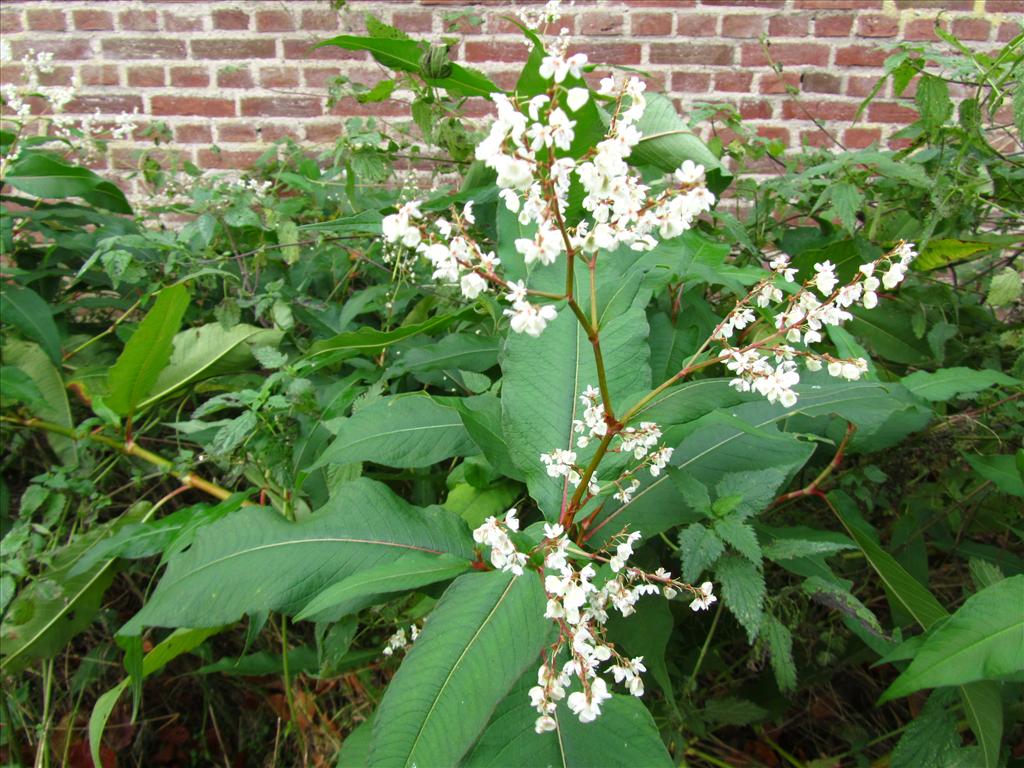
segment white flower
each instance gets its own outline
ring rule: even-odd
[[[589,89],[585,88],[577,87],[569,89],[566,100],[567,105],[572,112],[577,112],[589,101]]]
[[[513,309],[505,309],[504,314],[510,317],[512,330],[518,333],[525,333],[536,338],[542,333],[548,322],[553,321],[557,316],[557,312],[552,305],[535,305],[525,301],[515,302]]]
[[[814,280],[817,288],[822,294],[826,296],[830,295],[837,283],[838,279],[835,274],[835,266],[829,261],[814,264],[814,269],[816,273]]]
[[[704,582],[699,588],[699,594],[690,604],[691,609],[696,612],[702,610],[708,610],[711,604],[717,601],[717,597],[712,594],[713,586],[712,582]]]
[[[422,236],[419,228],[411,222],[415,219],[421,218],[422,214],[419,209],[421,201],[410,201],[402,206],[397,213],[385,217],[382,222],[382,231],[387,242],[392,243],[401,242],[405,247],[414,248],[420,243]]]
[[[485,279],[474,271],[466,274],[461,278],[460,287],[462,293],[468,300],[474,300],[478,297],[480,293],[486,291],[487,287],[487,283]]]
[[[577,79],[582,77],[582,67],[588,62],[585,54],[579,53],[568,57],[558,54],[544,57],[539,68],[539,75],[545,79],[552,79],[557,83],[563,82],[568,74]]]
[[[462,213],[463,219],[469,224],[475,224],[475,217],[473,213],[473,209],[474,201],[470,200],[465,204]]]

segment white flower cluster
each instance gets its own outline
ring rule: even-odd
[[[911,262],[917,255],[912,245],[901,242],[891,253],[861,266],[850,282],[840,286],[835,265],[828,260],[813,265],[814,275],[786,298],[776,282],[779,278],[788,283],[796,283],[797,269],[791,266],[788,256],[781,254],[772,259],[769,265],[774,274],[758,283],[746,297],[741,300],[713,332],[712,340],[719,342],[723,348],[719,358],[734,375],[730,385],[742,392],[755,391],[774,402],[790,408],[798,402],[794,387],[801,381],[797,359],[802,358],[807,369],[817,371],[825,367],[830,375],[852,381],[860,378],[869,368],[864,358],[840,359],[811,349],[811,345],[821,342],[826,326],[838,326],[853,317],[848,309],[858,303],[868,310],[878,305],[877,289],[882,286],[888,289],[896,287],[903,279]],[[757,322],[757,317],[750,305],[751,299],[761,309],[776,309],[773,333],[749,345],[735,347],[730,341],[736,333]],[[886,270],[880,280],[875,274],[882,269]],[[803,344],[806,349],[797,349],[790,344]]]
[[[409,631],[408,640],[405,628],[400,628],[393,634],[389,637],[386,645],[382,652],[384,656],[391,656],[396,652],[403,649],[416,640],[420,632],[420,629],[415,623],[409,626]]]
[[[517,576],[523,575],[523,566],[527,564],[528,559],[526,555],[518,551],[505,530],[519,531],[519,522],[516,516],[516,512],[514,508],[507,511],[504,522],[500,522],[493,516],[489,516],[482,525],[473,531],[473,538],[477,543],[486,545],[491,548],[490,560],[493,567],[499,570],[510,572]]]

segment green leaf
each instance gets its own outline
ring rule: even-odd
[[[37,342],[55,365],[61,365],[61,345],[60,336],[53,319],[51,309],[36,292],[31,289],[5,283],[0,289],[0,314],[4,322],[9,322],[18,328],[29,340]]]
[[[667,702],[675,702],[674,692],[671,680],[665,660],[667,647],[671,637],[674,621],[668,600],[642,600],[637,604],[635,613],[623,618],[619,613],[610,613],[607,625],[610,640],[632,657],[642,656],[646,667],[665,695]]]
[[[876,616],[858,599],[846,589],[842,588],[839,584],[829,581],[817,576],[812,576],[803,582],[802,587],[809,596],[816,601],[828,607],[841,612],[857,623],[866,631],[878,637],[884,638],[884,634]]]
[[[929,697],[919,716],[909,723],[892,754],[890,761],[891,768],[919,768],[923,766],[946,766],[950,758],[960,746],[960,738],[957,732],[955,718],[949,709],[948,703],[949,697],[936,692]]]
[[[47,354],[37,344],[18,340],[8,340],[3,348],[3,361],[6,366],[11,366],[20,370],[30,378],[42,396],[42,403],[37,404],[33,410],[33,415],[43,420],[55,423],[70,429],[74,427],[64,383],[59,372]],[[73,467],[78,465],[77,445],[73,439],[57,434],[48,434],[47,439],[55,453],[65,466]]]
[[[781,691],[788,692],[795,690],[797,679],[796,668],[792,652],[792,636],[789,630],[780,622],[771,615],[765,617],[762,635],[769,652],[771,665],[776,682]]]
[[[879,313],[857,308],[853,308],[854,319],[847,324],[846,328],[855,335],[864,340],[869,348],[878,356],[897,363],[920,366],[929,364],[931,356],[926,344],[918,341],[914,333],[909,312],[905,306],[895,301],[887,304],[887,311]]]
[[[490,464],[503,475],[512,479],[521,481],[525,478],[513,461],[504,435],[501,410],[501,402],[497,396],[490,394],[455,399],[453,405],[460,413],[464,425],[472,438]]]
[[[134,412],[136,406],[153,387],[159,375],[170,359],[174,339],[189,303],[189,294],[184,285],[179,284],[162,289],[156,301],[126,345],[110,372],[108,378],[108,392],[104,399],[107,405],[122,417]]]
[[[830,203],[828,211],[837,217],[846,231],[852,235],[857,227],[856,215],[860,210],[865,196],[854,184],[847,182],[840,182],[827,187],[822,199]]]
[[[1008,306],[1017,300],[1021,295],[1024,288],[1020,272],[1010,267],[1006,267],[992,277],[985,301],[986,305],[994,307]]]
[[[662,94],[645,93],[646,107],[636,126],[644,137],[633,149],[628,161],[634,165],[650,165],[668,173],[678,169],[687,158],[709,170],[723,170],[720,161],[707,147],[702,140],[691,131],[684,120],[679,116],[671,100]]]
[[[392,366],[392,373],[414,372],[418,373],[443,370],[464,370],[481,372],[486,371],[497,364],[499,345],[498,338],[491,336],[483,336],[470,333],[448,333],[437,342],[408,350]]]
[[[13,366],[0,366],[0,404],[4,407],[18,403],[23,404],[29,408],[37,411],[41,407],[45,408],[46,404],[42,394],[37,386],[30,376],[22,370]]]
[[[901,382],[911,393],[930,401],[945,401],[964,394],[974,393],[995,385],[1006,386],[1022,385],[1021,381],[994,370],[974,370],[962,367],[940,369],[935,372],[919,371],[904,377]]]
[[[756,533],[752,527],[736,516],[731,516],[714,521],[714,528],[718,536],[755,565],[761,565],[762,554]]]
[[[218,323],[211,323],[177,333],[173,339],[173,350],[166,366],[161,370],[152,387],[137,407],[141,410],[154,404],[183,388],[198,381],[222,374],[252,368],[255,362],[249,347],[262,346],[277,346],[282,336],[282,332],[241,324],[226,330]]]
[[[723,603],[746,630],[749,642],[753,643],[761,630],[764,614],[765,584],[763,575],[759,568],[744,558],[732,555],[728,555],[718,560],[715,569],[716,580],[720,583]]]
[[[268,508],[245,508],[199,530],[190,548],[171,554],[166,571],[148,602],[118,633],[124,635],[138,634],[144,626],[210,626],[233,622],[246,613],[265,611],[295,612],[330,585],[366,569],[395,560],[408,551],[447,553],[471,560],[472,543],[464,523],[457,516],[437,508],[420,509],[407,504],[382,485],[364,478],[343,484],[329,502],[313,516],[293,524]]]
[[[768,714],[766,710],[749,700],[731,697],[709,699],[702,711],[702,715],[711,722],[726,725],[741,726],[750,724],[766,718]]]
[[[683,530],[679,536],[680,554],[684,580],[691,583],[698,581],[702,573],[708,568],[713,565],[724,552],[724,545],[714,531],[706,528],[699,523],[693,523]]]
[[[409,590],[453,578],[471,568],[471,561],[445,553],[435,554],[416,551],[410,551],[394,561],[354,574],[322,591],[306,605],[296,616],[296,620],[310,619],[334,621],[351,612],[362,608],[379,595]]]
[[[992,243],[951,239],[931,239],[921,250],[919,255],[912,264],[912,268],[919,271],[929,271],[941,268],[957,262],[962,261],[982,252],[992,249]]]
[[[551,626],[543,616],[545,596],[538,579],[531,576],[516,577],[497,571],[462,575],[447,589],[388,687],[376,713],[368,766],[456,765],[481,734],[494,709],[527,668],[540,662],[539,656]]]
[[[922,72],[915,96],[915,101],[922,121],[928,130],[935,130],[942,126],[953,113],[953,106],[945,80]]]
[[[530,669],[497,708],[486,730],[462,764],[462,768],[507,768],[511,766],[560,766],[564,768],[583,768],[591,765],[606,768],[665,768],[674,764],[665,748],[653,719],[640,700],[633,697],[616,694],[602,704],[602,713],[597,723],[581,724],[563,705],[555,712],[556,731],[537,734],[533,727],[538,714],[529,703],[528,689],[536,683],[536,674]]]
[[[356,331],[341,333],[329,339],[316,342],[306,357],[322,362],[334,362],[360,355],[371,357],[375,356],[388,347],[399,342],[423,333],[431,333],[441,331],[470,312],[470,308],[460,313],[441,315],[417,324],[404,325],[392,331],[386,332],[371,328],[365,327]]]
[[[328,464],[347,464],[360,461],[370,461],[392,467],[425,467],[454,456],[465,456],[476,452],[476,447],[471,440],[457,410],[440,404],[427,394],[410,394],[383,398],[358,411],[339,425],[334,440],[313,466],[315,468]]]
[[[368,720],[359,724],[345,739],[337,756],[335,768],[366,768],[372,736],[372,720]]]
[[[1011,455],[965,456],[966,460],[976,472],[1004,492],[1015,496],[1024,497],[1024,474],[1020,458],[1024,449],[1020,449],[1016,455]]]
[[[89,169],[70,165],[51,155],[39,152],[32,152],[21,155],[9,168],[2,181],[18,189],[40,198],[58,198],[79,197],[94,205],[118,213],[132,215],[132,209],[122,191],[110,182],[105,180]]]
[[[159,643],[144,657],[142,675],[146,677],[161,669],[175,658],[194,649],[212,635],[220,631],[220,627],[197,629],[179,629]],[[100,754],[103,733],[110,716],[120,697],[130,684],[130,678],[125,678],[116,686],[108,690],[98,698],[91,712],[88,725],[88,735],[93,764],[97,766],[103,765]]]
[[[772,528],[765,526],[760,526],[761,531],[773,537],[772,541],[763,548],[763,556],[776,562],[831,553],[852,549],[856,546],[849,538],[841,534],[828,531],[822,531],[803,526],[784,528]]]
[[[1024,671],[1024,580],[1024,575],[1017,575],[1000,581],[973,595],[945,622],[928,635],[910,665],[892,684],[882,696],[881,702],[908,695],[923,688],[958,685],[981,680],[996,679]]]

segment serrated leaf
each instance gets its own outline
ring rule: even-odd
[[[953,113],[953,106],[945,80],[922,72],[915,95],[915,101],[922,121],[929,130],[934,130],[942,126]]]
[[[370,461],[392,467],[424,467],[454,456],[465,456],[478,452],[470,438],[457,411],[441,404],[426,394],[413,394],[383,398],[360,410],[339,424],[332,443],[315,463],[313,468],[331,464],[346,464],[363,461]]]
[[[1024,582],[1024,575],[1016,575],[1002,580],[973,595],[946,621],[929,633],[910,665],[892,684],[882,696],[881,702],[907,695],[923,688],[960,685],[981,680],[997,679],[1024,671]]]
[[[1024,383],[1012,377],[995,370],[974,370],[963,367],[941,369],[934,372],[918,371],[902,378],[901,382],[911,393],[930,401],[945,401],[957,396],[977,392],[992,386],[1012,386]]]
[[[891,768],[920,768],[920,766],[945,766],[950,757],[960,745],[960,738],[956,729],[956,720],[949,708],[949,696],[942,692],[935,692],[929,698],[918,717],[909,723],[892,754],[890,761]]]
[[[863,193],[853,184],[846,182],[839,182],[828,187],[824,195],[830,204],[828,211],[838,217],[845,230],[852,235],[856,231],[857,225],[856,215],[860,210],[864,197]]]
[[[683,530],[679,536],[680,555],[684,580],[691,583],[697,582],[704,571],[715,563],[724,551],[724,545],[714,531],[706,528],[699,523],[693,523]]]
[[[985,242],[966,241],[955,239],[931,239],[922,249],[919,255],[912,264],[912,268],[919,271],[928,271],[938,269],[969,258],[992,248],[992,244]]]
[[[296,612],[324,588],[357,572],[397,559],[408,551],[444,552],[471,560],[472,543],[464,523],[457,516],[438,508],[420,509],[407,504],[381,484],[364,478],[343,484],[326,505],[313,516],[292,524],[270,509],[247,507],[199,530],[189,549],[171,554],[166,571],[147,603],[118,633],[124,635],[137,634],[145,626],[210,626],[233,622],[245,614],[263,611]]]
[[[528,667],[538,664],[540,651],[548,636],[550,624],[543,616],[545,596],[538,579],[495,571],[462,575],[447,589],[385,692],[375,717],[373,737],[368,762],[368,767],[456,765],[484,730],[493,710]]]
[[[1022,293],[1022,280],[1020,272],[1010,267],[1006,267],[992,277],[985,302],[988,306],[999,307],[1008,306],[1018,299]]]
[[[719,537],[755,565],[761,565],[762,554],[756,533],[753,528],[738,517],[731,516],[714,521],[714,528]]]
[[[796,668],[792,652],[792,636],[788,628],[771,615],[765,617],[762,636],[769,651],[770,662],[777,685],[781,691],[788,692],[795,689],[797,680]]]
[[[11,284],[5,284],[0,287],[0,315],[5,323],[11,323],[21,331],[29,340],[37,342],[55,365],[61,365],[61,346],[60,337],[50,308],[36,292],[30,289]]]
[[[754,642],[760,632],[764,616],[764,602],[766,591],[763,574],[753,563],[739,556],[728,555],[718,560],[715,569],[716,581],[720,583],[723,604],[736,618],[746,631],[750,643]]]

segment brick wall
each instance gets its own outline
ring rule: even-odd
[[[326,0],[5,0],[0,7],[0,28],[16,59],[30,49],[53,52],[56,65],[49,84],[70,84],[77,75],[83,85],[68,111],[114,113],[136,109],[148,119],[163,121],[172,131],[175,147],[202,168],[240,168],[258,156],[264,143],[286,135],[311,144],[330,144],[344,116],[374,114],[402,120],[408,113],[402,104],[362,105],[349,100],[327,110],[325,84],[339,73],[372,84],[382,71],[366,55],[334,48],[313,50],[315,41],[344,32],[361,32],[365,10],[417,36],[441,36],[447,29],[446,13],[472,11],[484,19],[477,27],[460,22],[455,57],[490,73],[500,85],[512,85],[527,53],[515,28],[501,18],[518,4],[510,2],[449,2],[445,0],[349,1],[346,12],[334,12]],[[975,48],[992,51],[1019,32],[1024,15],[1024,0],[634,0],[577,2],[567,5],[564,22],[593,61],[633,66],[650,73],[651,86],[674,96],[683,111],[696,100],[734,103],[763,135],[781,138],[789,145],[831,142],[830,135],[853,148],[884,140],[914,113],[886,90],[857,124],[850,124],[858,105],[879,76],[887,42],[934,39],[933,25],[941,10],[944,25]],[[113,171],[134,167],[141,140],[115,143],[106,162]],[[8,64],[0,77],[11,82],[20,76],[18,65]]]

